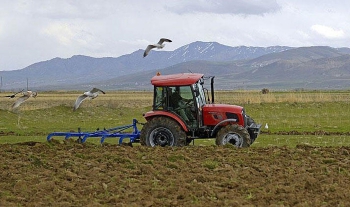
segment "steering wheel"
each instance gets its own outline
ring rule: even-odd
[[[186,106],[192,106],[190,105],[194,102],[193,101],[192,99],[188,99],[184,101]]]
[[[192,106],[193,100],[191,99],[185,100],[187,99],[182,99],[181,101],[183,102],[182,106],[180,106],[174,109],[175,111],[188,108]]]

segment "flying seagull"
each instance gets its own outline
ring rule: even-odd
[[[150,50],[154,48],[161,49],[166,45],[162,44],[165,42],[173,42],[169,39],[163,38],[161,38],[157,44],[154,44],[148,45],[144,53],[143,57],[146,57],[150,51]]]
[[[24,91],[24,89],[22,89],[22,90],[11,95],[8,95],[4,97],[15,98],[16,95]]]
[[[104,94],[105,94],[105,92],[97,88],[93,88],[92,90],[85,92],[76,99],[76,102],[75,102],[73,111],[77,110],[78,106],[79,107],[83,100],[85,100],[87,98],[93,99],[97,97],[99,93],[100,92]]]
[[[31,97],[35,98],[37,96],[37,92],[29,91],[25,91],[27,92],[22,92],[22,96],[18,98],[12,106],[13,110],[14,109],[18,107],[29,98]]]

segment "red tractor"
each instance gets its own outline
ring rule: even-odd
[[[203,74],[193,73],[180,73],[182,74],[164,75],[158,74],[151,79],[151,82],[154,87],[154,91],[153,110],[143,115],[147,121],[141,130],[140,141],[142,145],[151,146],[183,146],[187,145],[196,139],[205,138],[216,138],[216,145],[222,145],[231,144],[238,147],[249,147],[255,140],[260,132],[261,125],[254,122],[254,120],[247,115],[243,107],[234,105],[218,104],[214,104],[214,77],[204,77]],[[210,98],[209,91],[204,86],[204,80],[210,80],[211,94]]]

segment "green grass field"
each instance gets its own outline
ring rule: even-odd
[[[350,91],[314,91],[292,92],[272,92],[268,94],[262,94],[257,91],[218,91],[216,95],[216,103],[223,103],[240,105],[245,107],[246,111],[256,122],[264,125],[268,122],[269,130],[262,128],[262,133],[251,147],[282,146],[289,146],[293,147],[299,144],[308,144],[318,146],[350,146],[349,140],[350,108]],[[46,137],[50,132],[61,131],[77,131],[78,127],[83,131],[94,131],[98,128],[102,129],[131,124],[133,118],[145,123],[142,114],[151,109],[152,101],[152,92],[138,91],[112,91],[101,95],[94,100],[85,100],[78,110],[73,112],[72,107],[76,98],[81,92],[40,92],[37,98],[30,98],[16,110],[11,110],[11,105],[16,99],[0,98],[0,143],[12,143],[28,141],[46,141]],[[213,139],[195,140],[195,145],[211,145],[215,143]],[[99,143],[99,139],[91,138],[89,142]],[[105,142],[118,143],[114,137]]]

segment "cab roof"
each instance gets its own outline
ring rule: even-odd
[[[151,79],[151,81],[152,85],[157,86],[182,86],[191,85],[195,83],[201,78],[203,77],[203,74],[195,73],[179,73],[181,74],[162,75],[158,74]]]

